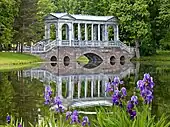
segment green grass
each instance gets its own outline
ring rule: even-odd
[[[151,56],[146,56],[139,58],[141,59],[134,58],[133,61],[170,61],[170,51],[166,51],[158,50],[155,55]]]
[[[19,65],[28,64],[36,62],[42,61],[40,58],[32,55],[26,54],[17,53],[7,52],[0,52],[0,63],[1,67],[3,64],[4,66],[11,65]]]
[[[89,60],[87,57],[83,55],[84,56],[80,56],[76,61],[83,64],[88,64]]]
[[[164,114],[157,120],[156,119],[151,113],[151,110],[149,106],[145,105],[142,105],[140,112],[135,106],[137,113],[137,118],[136,116],[134,120],[131,120],[129,115],[124,108],[120,108],[119,106],[113,106],[112,109],[108,109],[110,110],[101,107],[101,108],[97,110],[97,113],[96,118],[92,119],[94,118],[89,119],[90,121],[90,127],[168,127],[170,126],[170,122],[168,120],[168,116]],[[81,124],[81,123],[75,123],[72,125],[70,125],[70,123],[71,119],[70,119],[67,121],[66,122],[65,115],[66,114],[57,114],[53,112],[50,111],[48,115],[41,118],[40,122],[35,125],[30,124],[31,127],[82,127]],[[4,127],[18,127],[18,123],[22,123],[23,127],[24,127],[24,122],[23,124],[22,119],[20,120],[16,119],[12,117],[11,122],[12,123],[4,125]],[[82,122],[82,119],[80,115],[79,116],[79,120]]]

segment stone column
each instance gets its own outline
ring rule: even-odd
[[[85,99],[87,97],[88,87],[88,81],[85,77]]]
[[[78,39],[80,42],[81,38],[81,27],[79,22],[78,24]]]
[[[102,26],[102,41],[105,41],[105,31],[103,23]]]
[[[55,23],[55,28],[56,36],[56,40],[58,40],[58,23]]]
[[[98,41],[100,41],[100,24],[98,24]]]
[[[69,40],[69,36],[68,32],[69,34],[69,29],[68,24],[65,25],[66,29],[65,27],[66,33],[66,39],[64,40]]]
[[[97,40],[97,27],[98,26],[94,25],[94,33],[93,31],[94,35],[94,40]]]
[[[81,92],[81,81],[78,81],[78,100],[80,98]]]
[[[93,83],[94,87],[93,85],[94,93],[95,97],[97,95],[96,91],[97,93],[96,88],[96,80],[94,80],[94,85]]]
[[[72,40],[74,40],[74,23],[72,23]]]
[[[98,97],[100,97],[100,80],[98,80]]]
[[[101,85],[104,85],[102,87],[104,94],[105,98],[107,95],[107,94],[105,90],[106,90],[106,84],[109,82],[105,80],[104,82],[105,83]]]
[[[107,28],[108,28],[106,23],[105,25],[105,41],[108,41],[108,32]]]
[[[118,41],[119,39],[119,34],[118,25],[114,25],[114,41]]]
[[[58,46],[61,46],[62,44],[62,25],[64,24],[58,23],[58,43],[59,41]]]
[[[93,90],[94,83],[94,79],[92,77],[91,84],[91,97],[93,98],[94,93]]]
[[[62,78],[60,77],[58,77],[58,86],[57,84],[58,88],[58,96],[62,99],[63,98],[62,95]]]
[[[91,24],[91,38],[92,42],[94,39],[94,35],[93,24]]]
[[[69,28],[68,38],[69,36],[69,46],[71,46],[72,34],[72,24],[70,22],[69,26],[68,30]]]
[[[87,24],[85,22],[85,41],[89,40],[88,39],[88,35]]]
[[[73,99],[73,97],[72,94],[73,96],[72,92],[73,94],[72,87],[72,83],[71,76],[69,76],[69,78],[68,82],[69,88],[68,99]]]
[[[50,25],[52,24],[46,23],[45,26],[45,39],[50,39]]]

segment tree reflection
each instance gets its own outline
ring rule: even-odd
[[[35,119],[36,120],[38,112],[38,109],[42,107],[43,105],[43,93],[44,89],[43,84],[39,81],[35,79],[25,78],[22,75],[22,71],[20,76],[18,76],[18,72],[16,71],[12,72],[1,72],[0,75],[0,111],[2,115],[0,119],[3,119],[3,123],[5,122],[6,114],[8,113],[13,115],[18,118],[22,118],[24,120],[25,126],[28,126],[28,121],[34,123]]]

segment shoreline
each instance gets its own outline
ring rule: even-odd
[[[21,65],[30,64],[38,62],[41,62],[44,61],[37,56],[32,55],[28,54],[24,54],[23,52],[23,54],[19,53],[9,52],[0,52],[0,66],[15,65]]]
[[[167,51],[163,50],[158,50],[155,55],[149,56],[140,56],[142,57],[138,59],[136,58],[132,58],[131,61],[134,62],[132,61],[137,62],[170,62],[170,52],[168,49]]]
[[[11,52],[0,52],[0,68],[1,72],[3,70],[8,70],[12,69],[12,70],[25,68],[34,66],[40,64],[38,63],[44,61],[37,56],[32,55],[28,54],[24,54]]]

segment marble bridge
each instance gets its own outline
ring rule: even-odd
[[[57,72],[57,73],[53,70],[49,70],[48,66],[46,69],[39,67],[41,68],[30,69],[32,70],[26,70],[23,72],[23,76],[26,77],[30,77],[31,79],[36,78],[34,79],[39,79],[40,81],[45,83],[48,84],[52,81],[56,83],[56,95],[60,97],[62,100],[63,104],[65,108],[74,107],[87,107],[97,105],[103,105],[108,106],[112,105],[111,98],[105,91],[105,85],[108,81],[109,78],[112,79],[116,76],[119,76],[121,79],[135,72],[135,68],[133,64],[128,65],[130,66],[125,65],[124,68],[119,68],[121,69],[114,71],[116,72],[109,72],[110,68],[106,73],[106,70],[102,71],[101,69],[99,73],[94,73],[94,71],[90,72],[91,71],[83,71],[81,74],[79,73],[78,74],[73,71],[69,75],[67,72],[61,74]],[[75,69],[78,71],[79,72],[79,69]]]
[[[114,16],[102,16],[80,15],[76,15],[65,13],[51,13],[45,17],[45,34],[44,39],[31,46],[24,46],[23,49],[24,52],[35,54],[48,61],[52,61],[63,62],[67,61],[67,63],[75,62],[80,56],[85,55],[92,60],[98,58],[100,59],[109,65],[111,61],[119,61],[127,59],[131,59],[135,55],[135,51],[133,47],[128,46],[119,40],[119,36],[118,21]],[[55,36],[52,35],[55,33]],[[53,32],[49,32],[53,30]]]

